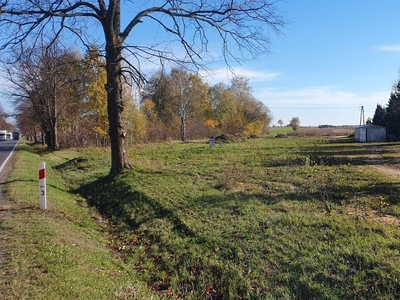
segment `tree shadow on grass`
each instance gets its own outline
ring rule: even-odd
[[[195,236],[195,234],[190,228],[185,225],[176,213],[174,209],[169,209],[165,207],[160,203],[155,200],[136,190],[122,180],[116,180],[109,176],[107,176],[80,187],[74,191],[84,197],[87,201],[89,205],[96,207],[99,212],[104,216],[110,219],[120,226],[127,226],[132,229],[137,229],[143,224],[156,219],[168,219],[173,225],[173,229],[186,236]]]
[[[29,184],[33,184],[37,185],[38,184],[38,180],[31,180],[19,179],[15,179],[13,180],[9,180],[4,182],[0,182],[0,186],[7,186],[12,183],[16,183],[20,182]],[[46,185],[48,187],[50,187],[56,190],[63,192],[68,192],[66,189],[62,188],[59,187],[54,185],[47,182]]]
[[[391,205],[399,205],[400,203],[400,183],[390,182],[385,182],[383,183],[377,183],[369,186],[365,188],[362,192],[368,195],[376,196],[376,197],[380,196],[384,197],[386,203],[390,204]]]

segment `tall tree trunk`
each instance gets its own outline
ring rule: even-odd
[[[103,23],[106,39],[106,60],[107,82],[106,86],[107,94],[107,105],[109,121],[109,132],[111,148],[111,166],[110,175],[116,176],[125,168],[129,168],[128,157],[125,147],[125,141],[126,133],[123,121],[122,114],[124,107],[122,96],[121,67],[121,56],[122,43],[119,36],[120,30],[120,1],[110,1],[116,7],[108,9],[111,11],[114,9],[115,13],[106,16],[106,18],[111,18],[113,22],[107,22],[107,20]]]
[[[181,118],[181,141],[184,142],[185,142],[186,138],[186,127],[185,118],[183,115]]]
[[[52,148],[51,140],[52,142],[51,135],[51,131],[48,129],[46,129],[42,135],[41,140],[42,138],[42,146],[47,145],[47,149],[51,150]]]
[[[125,146],[125,140],[126,134],[122,117],[124,106],[122,99],[122,87],[119,75],[115,75],[119,70],[119,68],[112,64],[108,64],[108,67],[114,69],[108,77],[107,88],[107,102],[109,121],[109,131],[111,147],[111,167],[110,174],[115,175],[119,174],[123,168],[129,168]]]
[[[50,149],[51,151],[55,151],[58,147],[57,130],[57,121],[55,117],[50,120],[50,134],[49,138],[50,142]]]

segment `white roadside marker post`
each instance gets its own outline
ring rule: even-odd
[[[46,190],[46,177],[45,162],[43,162],[39,164],[39,190],[40,204],[40,208],[41,210],[45,210],[47,209]]]

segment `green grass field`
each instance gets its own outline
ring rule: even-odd
[[[270,128],[269,130],[269,134],[275,136],[279,134],[287,134],[293,131],[294,130],[290,127],[286,127],[287,126],[283,127],[278,127]]]
[[[9,197],[15,201],[18,208],[12,218],[1,225],[9,229],[10,263],[0,284],[0,290],[7,286],[10,299],[75,299],[83,292],[81,299],[128,299],[157,297],[171,299],[393,299],[400,298],[400,200],[399,196],[400,178],[378,171],[372,164],[398,165],[400,145],[395,143],[375,144],[357,144],[346,138],[315,138],[267,138],[250,139],[237,143],[228,143],[211,147],[206,143],[144,145],[130,150],[131,170],[127,170],[114,180],[107,177],[109,166],[109,151],[104,149],[64,150],[51,153],[30,147],[19,148],[15,171],[6,186]],[[49,209],[45,212],[38,211],[36,174],[27,177],[26,169],[35,169],[41,160],[49,164],[48,181]],[[49,298],[54,288],[58,296]],[[371,152],[380,155],[371,160]]]

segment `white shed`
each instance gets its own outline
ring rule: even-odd
[[[385,142],[386,140],[386,128],[382,126],[372,125],[363,125],[365,126],[360,126],[355,128],[354,136],[354,140],[357,142]]]

